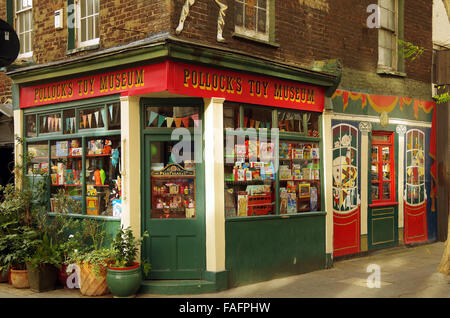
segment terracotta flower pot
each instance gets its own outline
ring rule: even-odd
[[[106,282],[106,274],[107,266],[100,268],[100,275],[96,275],[92,268],[91,264],[84,263],[79,266],[80,268],[80,291],[82,295],[91,296],[99,296],[104,295],[110,293]]]
[[[11,269],[11,276],[12,286],[16,288],[23,289],[28,288],[30,287],[28,277],[28,271],[26,270],[17,270]]]

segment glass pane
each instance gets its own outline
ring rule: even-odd
[[[379,192],[379,188],[378,184],[372,184],[371,189],[372,189],[371,191],[371,195],[372,201],[378,200],[380,199]]]
[[[27,148],[28,153],[30,157],[30,160],[27,169],[27,175],[33,175],[48,174],[48,155],[49,157],[48,148],[48,141],[43,142],[33,143],[28,143]]]
[[[90,40],[94,38],[94,30],[93,21],[93,17],[91,17],[87,18],[88,25],[87,28],[87,40]]]
[[[388,163],[383,163],[382,170],[383,168],[383,181],[390,181],[390,164]]]
[[[43,115],[39,116],[40,128],[39,133],[47,133],[60,132],[62,128],[62,121],[60,112],[55,114]]]
[[[81,38],[81,42],[87,41],[87,19],[82,19],[80,25],[81,23],[80,30]]]
[[[239,120],[240,116],[239,111],[239,104],[235,103],[225,102],[224,105],[223,109],[224,121],[224,128],[232,128],[234,129],[239,127]]]
[[[85,18],[86,16],[87,9],[86,4],[87,6],[87,0],[81,0],[80,9],[81,13],[80,16],[81,18]]]
[[[257,31],[262,33],[266,33],[266,11],[264,10],[259,9],[258,12],[258,29]]]
[[[244,124],[243,128],[257,128],[255,129],[265,128],[269,129],[272,128],[272,110],[266,108],[260,107],[244,107]]]
[[[383,183],[383,200],[389,200],[391,197],[391,192],[390,183]]]
[[[151,200],[152,204],[151,213],[151,218],[196,218],[196,170],[194,162],[194,143],[185,143],[181,145],[176,142],[168,141],[166,142],[153,142],[150,144],[151,150]]]
[[[146,127],[151,128],[192,128],[199,124],[199,118],[200,108],[195,106],[194,107],[174,106],[154,106],[146,108]]]
[[[312,113],[289,111],[278,111],[278,126],[281,131],[293,132],[297,132],[302,133],[309,136],[318,137],[320,136],[319,131],[319,117],[316,113]],[[339,127],[334,135],[335,140],[339,141]],[[301,94],[297,98],[303,98]]]
[[[86,4],[87,8],[86,9],[87,15],[93,15],[94,11],[93,12],[94,5],[94,1],[92,0],[86,0]]]
[[[71,134],[75,133],[76,129],[76,121],[75,110],[73,109],[69,109],[71,110],[66,110],[63,112],[64,122],[64,134]]]
[[[382,150],[382,160],[385,161],[389,161],[390,159],[390,148],[388,147],[383,147]]]
[[[115,103],[113,104],[107,105],[108,115],[108,129],[111,130],[120,129],[121,118],[121,114],[120,103]]]
[[[320,210],[320,168],[319,143],[305,143],[282,140],[280,144],[279,154],[280,158],[279,176],[280,182],[280,213],[295,213]],[[340,176],[335,176],[334,184],[339,187],[342,180],[336,180]]]
[[[235,15],[236,19],[235,20],[236,26],[243,26],[244,20],[244,5],[242,2],[238,1],[236,1],[235,6]]]
[[[254,1],[250,2],[249,1],[246,5],[245,12],[245,28],[256,31],[256,9],[254,6]]]
[[[396,0],[380,0],[380,6],[383,8],[385,8],[389,10],[394,11],[395,7],[395,3],[394,1]]]
[[[258,0],[258,4],[259,8],[266,8],[267,6],[267,0]]]
[[[371,168],[371,181],[378,181],[379,176],[378,171],[378,164],[376,164],[372,163]]]
[[[379,159],[378,152],[378,147],[372,147],[372,152],[371,156],[372,162],[378,162],[378,157]]]
[[[86,177],[87,193],[86,202],[87,214],[98,215],[117,216],[121,216],[121,177],[120,173],[121,159],[121,155],[120,150],[121,140],[120,136],[113,136],[109,137],[103,137],[87,140],[86,169]]]
[[[36,123],[36,115],[30,115],[26,116],[26,136],[29,137],[35,137],[37,136]]]
[[[110,112],[107,113],[104,107],[98,107],[94,108],[79,110],[79,129],[91,129],[100,128],[104,127],[108,116],[112,116]]]
[[[56,212],[73,213],[78,214],[82,213],[82,156],[81,139],[66,139],[68,140],[51,141],[51,156],[50,177],[51,187],[50,206],[51,212]],[[66,211],[65,200],[70,200],[70,209]]]

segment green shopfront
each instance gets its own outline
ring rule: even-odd
[[[16,145],[16,161],[24,150],[33,152],[33,160],[27,168],[27,173],[48,172],[48,211],[53,214],[62,194],[78,201],[72,212],[74,217],[106,220],[111,234],[121,226],[131,226],[135,233],[149,232],[150,236],[144,243],[141,253],[153,266],[142,286],[144,292],[168,294],[209,292],[260,281],[325,268],[331,264],[332,245],[327,234],[327,219],[325,193],[325,156],[323,140],[323,112],[326,98],[332,95],[338,76],[327,73],[282,66],[232,53],[177,43],[163,41],[144,47],[136,47],[116,52],[113,56],[97,52],[93,58],[68,60],[61,64],[25,68],[8,73],[14,81],[14,113],[16,134],[26,138],[25,150]],[[201,49],[201,59],[194,52]]]

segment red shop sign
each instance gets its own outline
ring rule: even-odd
[[[99,74],[73,79],[34,86],[21,87],[20,94],[20,107],[24,108],[84,99],[115,94],[126,96],[138,95],[156,92],[167,91],[171,93],[182,95],[207,98],[220,97],[230,101],[271,106],[322,112],[324,108],[325,92],[323,87],[307,85],[292,81],[278,80],[273,78],[254,75],[174,62],[168,61],[162,63]]]
[[[278,80],[273,78],[258,76],[242,73],[228,71],[200,66],[172,62],[170,65],[170,71],[172,75],[169,78],[169,92],[183,95],[207,97],[222,97],[230,101],[297,109],[322,112],[324,108],[325,94],[325,89],[322,87],[306,85],[291,81]]]

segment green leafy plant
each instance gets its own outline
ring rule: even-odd
[[[112,243],[112,247],[114,254],[114,260],[115,262],[113,266],[116,267],[123,268],[132,266],[137,256],[139,246],[141,246],[144,238],[149,236],[148,232],[144,232],[143,236],[139,238],[135,238],[133,232],[130,227],[125,229],[121,228],[116,235]],[[141,263],[144,274],[147,276],[151,266],[145,258]]]
[[[425,48],[413,44],[413,43],[401,40],[398,40],[398,42],[401,46],[401,48],[399,52],[399,54],[406,59],[411,59],[409,60],[413,61],[419,57],[425,52]]]
[[[62,257],[56,245],[54,245],[51,238],[44,232],[43,238],[39,243],[39,245],[31,256],[26,257],[25,261],[34,268],[37,268],[45,264],[52,265],[60,269],[62,261]]]

